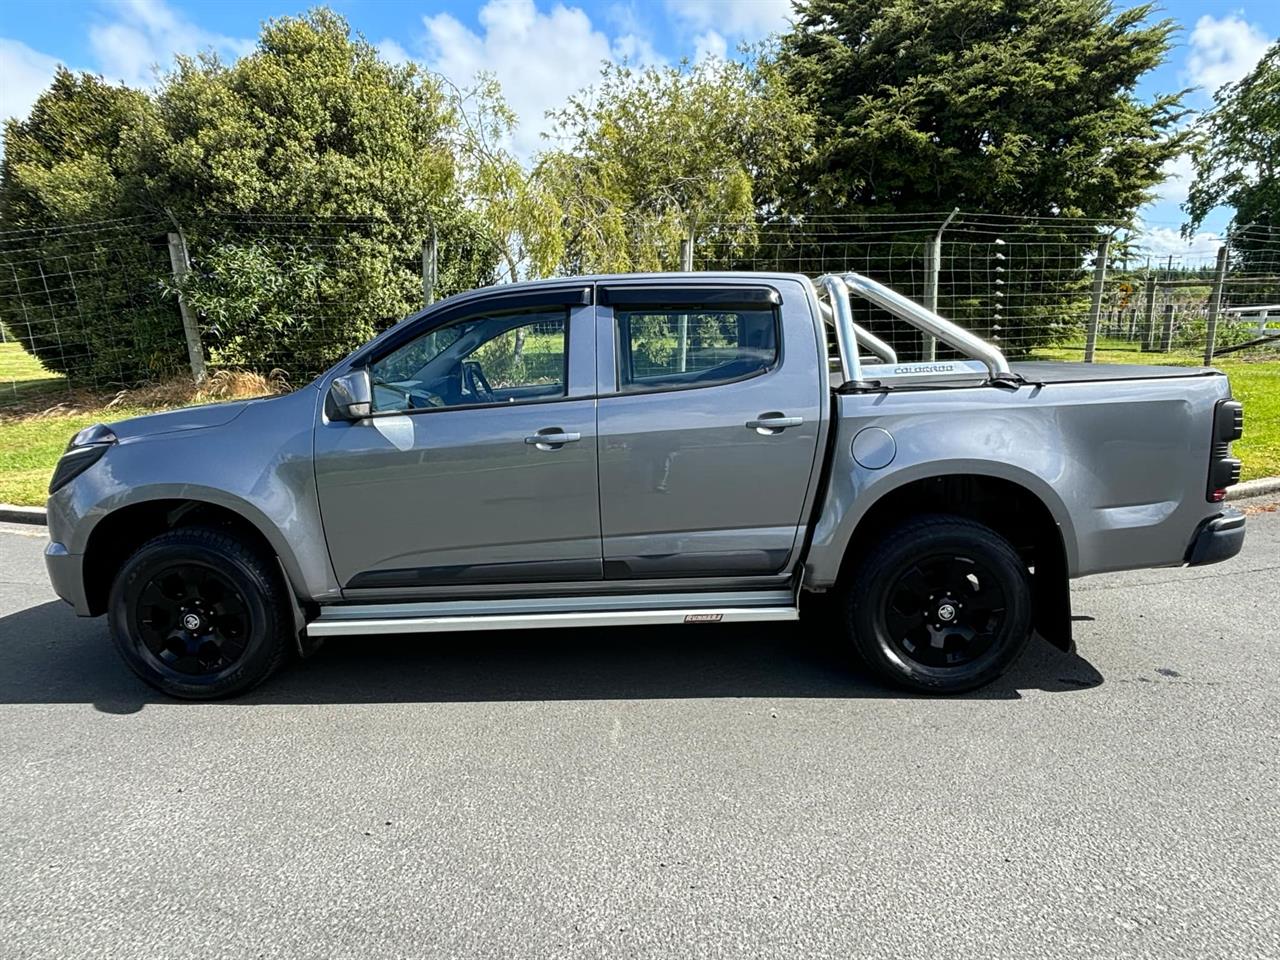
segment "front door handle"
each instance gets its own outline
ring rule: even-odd
[[[581,441],[581,434],[577,432],[566,432],[559,428],[544,428],[533,435],[525,437],[524,443],[528,445],[534,445],[541,450],[551,450],[558,449],[566,443]]]
[[[801,425],[804,421],[802,417],[790,417],[778,412],[768,412],[760,415],[758,419],[749,421],[744,425],[750,429],[754,429],[761,435],[775,435],[787,428]]]

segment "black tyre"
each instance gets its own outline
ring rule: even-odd
[[[121,568],[112,586],[109,603],[111,637],[126,662],[144,681],[172,696],[190,699],[214,699],[239,693],[258,685],[280,666],[289,648],[291,619],[276,564],[230,533],[211,528],[193,527],[170,531],[143,544]]]
[[[862,558],[852,576],[846,596],[847,626],[859,657],[882,679],[915,690],[936,693],[956,693],[980,687],[1003,674],[1026,647],[1032,628],[1031,584],[1027,567],[1006,539],[980,523],[949,515],[934,515],[915,518],[890,532]]]

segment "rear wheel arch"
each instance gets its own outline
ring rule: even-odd
[[[1071,565],[1072,534],[1061,519],[1062,507],[1058,502],[1059,511],[1052,510],[1046,498],[1026,484],[990,474],[965,472],[938,474],[912,479],[884,493],[863,512],[850,534],[841,562],[839,582],[845,584],[860,560],[892,530],[915,516],[943,513],[982,523],[1010,542],[1028,566],[1034,568],[1033,582],[1035,629],[1061,649],[1071,649],[1069,580]]]

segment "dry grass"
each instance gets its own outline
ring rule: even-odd
[[[101,419],[111,419],[114,411],[147,412],[171,409],[198,404],[275,395],[289,392],[292,388],[283,371],[276,369],[268,376],[244,371],[220,370],[215,372],[203,383],[198,385],[188,378],[178,378],[159,384],[106,393],[87,389],[70,390],[56,403],[50,406],[47,398],[34,398],[24,403],[16,403],[0,409],[0,422],[77,416],[101,412]]]

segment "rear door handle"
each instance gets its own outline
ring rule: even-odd
[[[789,427],[800,426],[804,422],[802,417],[790,417],[778,412],[763,413],[758,419],[749,421],[744,425],[750,429],[754,429],[761,435],[774,435]]]
[[[550,450],[557,449],[564,444],[581,440],[581,434],[577,432],[566,432],[559,428],[545,428],[533,435],[525,437],[524,443],[528,445],[534,445],[541,450]]]

